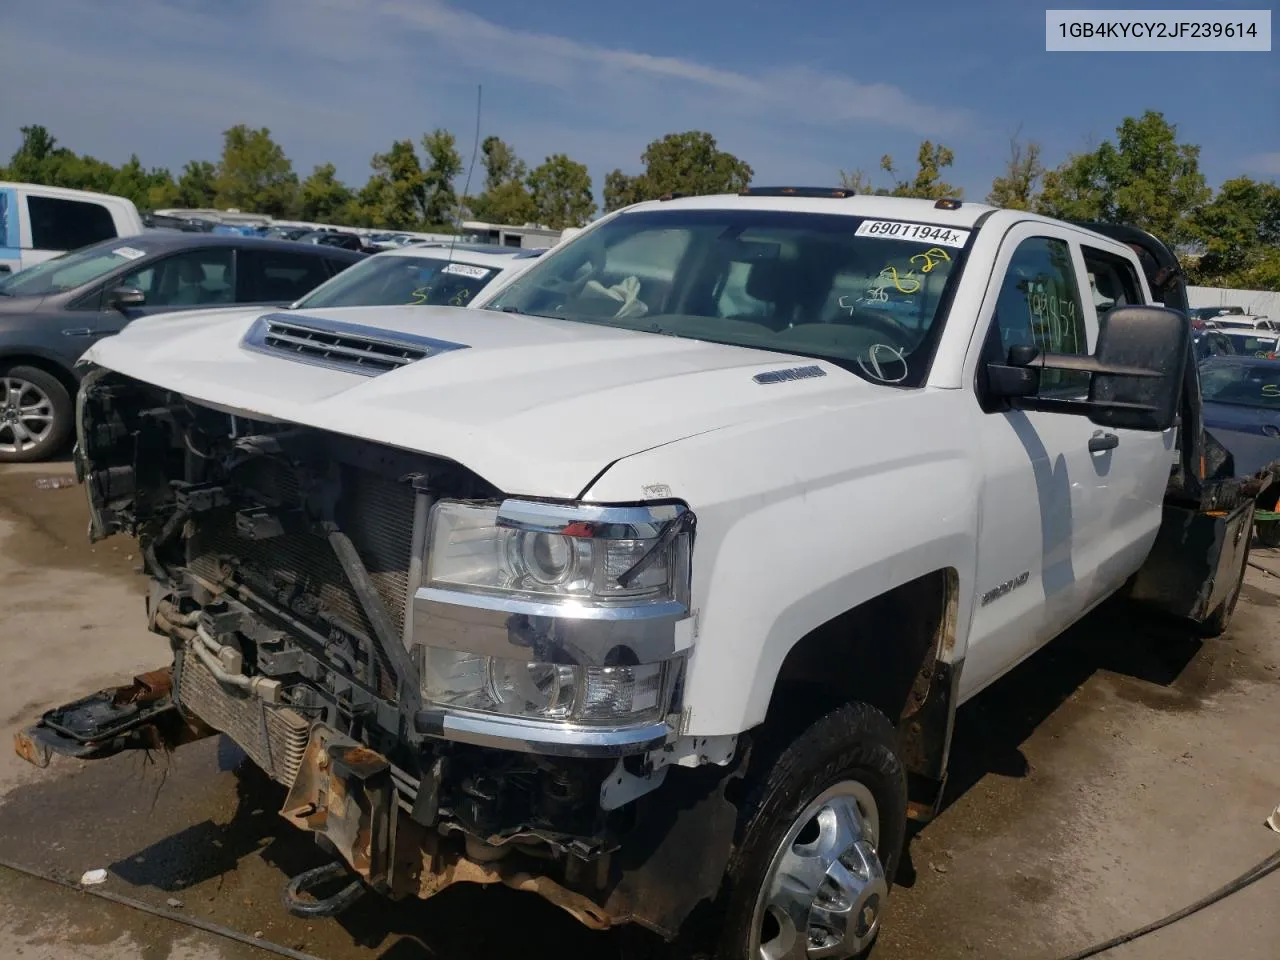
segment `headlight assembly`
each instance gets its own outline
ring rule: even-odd
[[[428,526],[422,583],[415,596],[409,642],[421,668],[424,703],[430,708],[587,727],[621,727],[662,722],[672,705],[672,694],[692,632],[688,608],[693,516],[681,505],[612,507],[584,504],[560,505],[508,500],[500,504],[442,500],[433,507]]]
[[[434,507],[429,526],[425,587],[596,606],[625,606],[643,602],[686,601],[691,514],[675,506],[611,508],[588,505],[561,506],[508,501],[500,505],[443,501]]]

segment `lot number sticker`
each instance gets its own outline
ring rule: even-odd
[[[128,260],[134,260],[142,258],[146,255],[145,252],[132,247],[125,246],[113,249],[113,253]]]
[[[489,272],[487,268],[457,263],[450,263],[441,269],[441,273],[463,276],[473,279],[483,279]]]
[[[869,236],[908,240],[954,247],[963,247],[970,235],[969,230],[959,230],[927,224],[896,221],[872,220],[864,220],[855,231],[855,236]]]

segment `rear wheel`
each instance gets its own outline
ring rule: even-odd
[[[65,444],[71,433],[73,417],[73,404],[70,394],[56,376],[40,368],[27,365],[0,367],[0,462],[34,462],[48,459]]]
[[[1265,547],[1280,547],[1280,520],[1270,520],[1257,522],[1257,535],[1259,544]]]
[[[897,754],[896,731],[885,716],[864,703],[851,703],[818,720],[750,777],[748,797],[742,806],[742,835],[726,874],[724,923],[716,956],[731,960],[798,960],[813,957],[847,958],[867,956],[875,941],[905,836],[907,791],[905,770]]]

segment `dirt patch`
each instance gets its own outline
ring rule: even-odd
[[[65,482],[71,478],[65,467],[50,464],[51,470],[41,473],[7,470],[0,472],[0,516],[13,521],[15,528],[5,541],[5,551],[11,559],[29,570],[26,576],[39,576],[38,568],[51,567],[91,571],[136,580],[140,559],[136,543],[127,537],[117,536],[93,545],[88,542],[88,514],[84,488],[77,484],[49,489],[41,489],[36,482],[48,478]],[[20,584],[24,571],[20,569],[13,572]]]

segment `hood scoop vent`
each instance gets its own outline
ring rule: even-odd
[[[465,349],[467,345],[300,314],[270,313],[258,318],[243,339],[242,346],[246,349],[278,357],[366,376],[374,376],[400,368],[428,357],[458,349]]]

